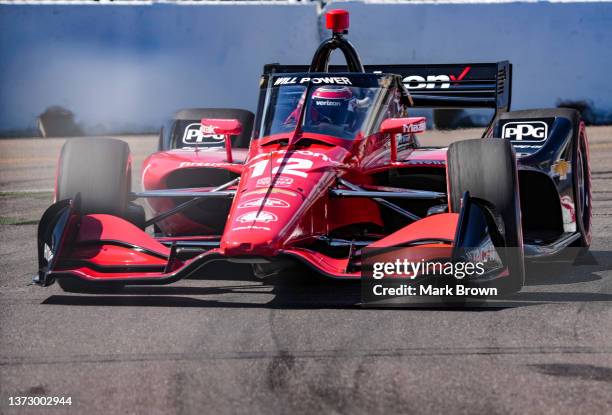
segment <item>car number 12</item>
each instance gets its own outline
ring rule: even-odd
[[[271,174],[277,174],[282,167],[282,174],[298,176],[305,178],[309,175],[304,171],[300,171],[310,169],[314,164],[312,160],[299,158],[290,157],[283,166],[278,166],[273,168]],[[252,176],[253,178],[261,176],[269,162],[268,158],[255,163],[251,166],[253,170]],[[276,159],[275,164],[283,164],[283,159]]]

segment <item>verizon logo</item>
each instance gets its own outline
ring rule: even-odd
[[[448,89],[452,82],[462,81],[471,69],[471,66],[466,66],[459,75],[448,74],[434,75],[429,75],[426,77],[415,75],[408,76],[403,79],[403,83],[407,89],[415,90],[422,89],[433,89],[437,87],[440,89]]]

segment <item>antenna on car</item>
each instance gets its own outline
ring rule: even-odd
[[[346,60],[349,72],[365,72],[359,57],[353,45],[342,36],[348,34],[349,22],[349,14],[347,10],[337,9],[327,12],[326,17],[326,27],[332,31],[332,37],[322,42],[319,46],[313,57],[309,70],[309,72],[328,72],[329,60],[332,52],[336,49],[340,49],[343,53]]]

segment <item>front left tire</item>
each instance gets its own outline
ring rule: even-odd
[[[120,140],[109,138],[80,138],[68,140],[62,147],[57,179],[56,200],[75,199],[79,194],[80,198],[80,213],[85,214],[109,214],[126,218],[137,217],[139,221],[144,220],[144,212],[128,204],[128,195],[131,190],[131,158],[128,144]],[[64,291],[69,292],[84,293],[116,291],[122,288],[121,284],[107,285],[94,284],[75,279],[60,278],[57,282]]]

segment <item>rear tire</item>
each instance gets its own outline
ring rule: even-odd
[[[508,249],[506,253],[507,263],[510,274],[509,278],[504,277],[494,282],[494,286],[498,288],[500,292],[506,293],[519,291],[523,285],[525,277],[524,264],[524,258],[517,170],[515,154],[509,141],[498,139],[476,139],[457,142],[450,144],[447,155],[447,165],[450,211],[458,213],[461,207],[460,203],[464,192],[469,191],[470,196],[482,199],[494,205],[497,212],[504,219],[504,235]]]
[[[57,200],[73,199],[80,193],[82,213],[112,214],[118,216],[124,216],[126,212],[129,193],[131,189],[131,164],[129,146],[124,141],[108,138],[80,138],[67,141],[62,148],[57,181]]]

